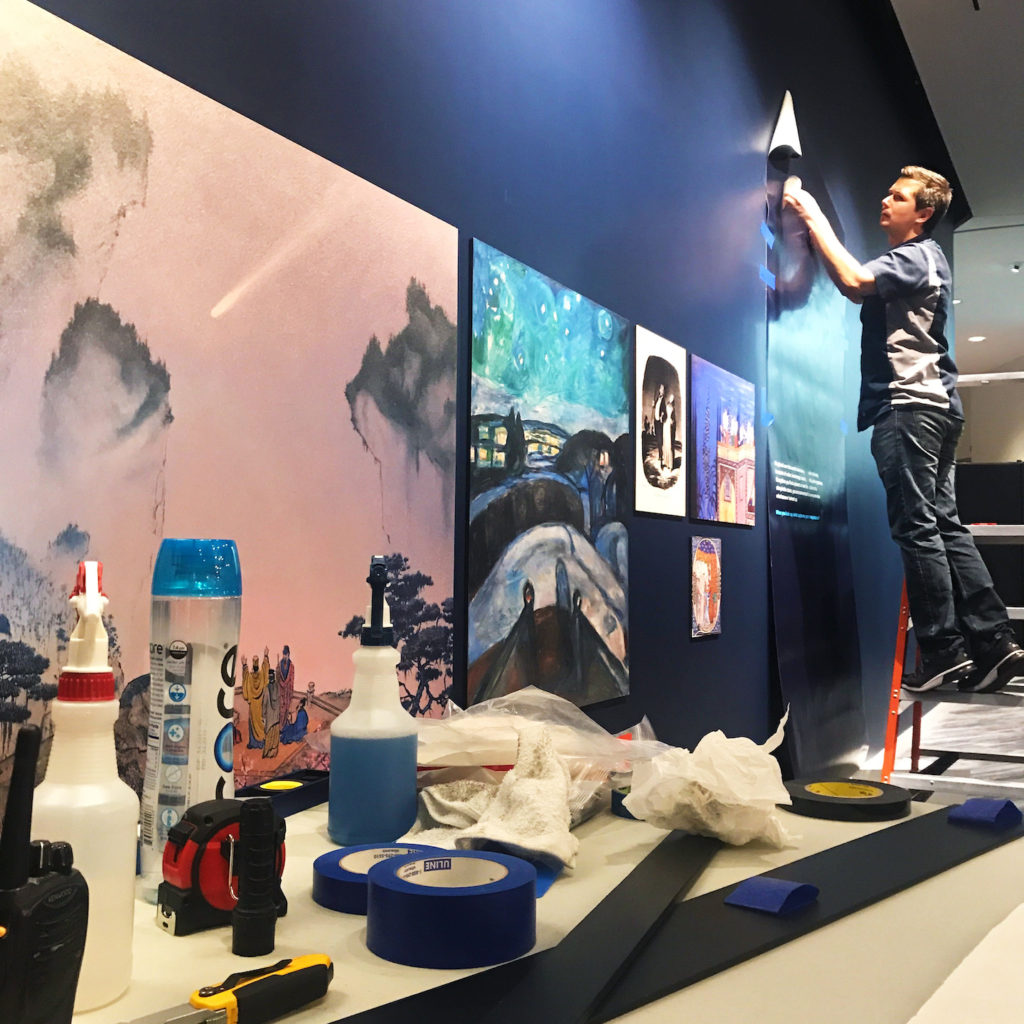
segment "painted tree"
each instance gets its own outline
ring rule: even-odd
[[[29,645],[20,641],[0,640],[0,749],[5,756],[13,737],[13,725],[27,720],[31,713],[27,706],[28,699],[34,695],[32,691],[43,686],[41,675],[49,666],[49,659],[41,655]],[[17,699],[24,692],[25,704],[18,704]]]
[[[444,705],[451,678],[453,655],[453,602],[449,597],[440,605],[423,599],[422,591],[433,584],[432,576],[410,569],[407,557],[397,552],[385,556],[389,584],[387,593],[399,656],[398,669],[406,677],[399,680],[404,694],[401,698],[403,706],[413,715],[427,715],[435,706]],[[341,636],[358,638],[365,621],[363,616],[355,615],[341,632]],[[432,685],[440,679],[445,680],[440,688]]]

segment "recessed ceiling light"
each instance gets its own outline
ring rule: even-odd
[[[963,301],[962,300],[958,298],[954,298],[952,301],[952,304],[957,305],[955,304],[959,304]]]
[[[1021,273],[1021,265],[1018,263],[1016,263],[1011,266],[1011,272],[1016,273]]]
[[[986,336],[971,336],[966,339],[970,342],[981,342],[986,340]]]

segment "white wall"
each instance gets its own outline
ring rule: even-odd
[[[964,405],[966,424],[957,453],[958,460],[969,460],[973,462],[1012,462],[1024,460],[1024,381],[1014,380],[960,389],[960,394]]]

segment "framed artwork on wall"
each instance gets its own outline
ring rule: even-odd
[[[630,483],[629,394],[630,326],[626,320],[477,239],[474,243],[472,286],[472,367],[470,421],[470,505],[467,556],[469,613],[467,700],[472,704],[534,684],[583,706],[628,694],[628,537],[623,519]]]
[[[637,325],[635,347],[636,404],[635,409],[635,511],[655,513],[683,518],[686,514],[686,349]]]
[[[691,392],[689,462],[690,499],[691,516],[701,520],[753,526],[755,522],[755,490],[756,468],[754,425],[755,399],[753,384],[697,356],[691,355]]]
[[[722,542],[720,538],[699,537],[695,536],[691,538],[691,638],[697,638],[721,634],[722,566]]]

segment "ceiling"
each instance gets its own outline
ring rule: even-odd
[[[954,277],[956,360],[962,374],[1024,370],[1024,0],[891,0],[973,215],[954,235]],[[971,336],[985,336],[985,342],[969,343]],[[1010,268],[1019,263],[1019,274]]]

